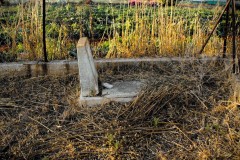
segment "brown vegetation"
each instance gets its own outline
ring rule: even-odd
[[[53,77],[47,76],[43,77],[7,78],[1,79],[0,88],[0,157],[7,159],[240,159],[240,111],[238,103],[231,98],[231,76],[224,70],[224,66],[220,63],[213,63],[193,62],[189,64],[167,63],[159,67],[147,68],[132,68],[119,70],[111,69],[101,74],[101,79],[106,82],[111,82],[117,80],[126,80],[145,79],[147,85],[133,102],[127,104],[111,103],[91,108],[77,105],[77,99],[79,95],[78,74],[61,77]]]

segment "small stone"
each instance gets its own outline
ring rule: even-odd
[[[114,88],[112,87],[114,86],[108,83],[102,83],[102,86],[108,89]]]

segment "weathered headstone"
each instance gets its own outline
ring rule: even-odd
[[[97,95],[98,93],[99,95],[98,78],[98,73],[97,73],[90,47],[90,45],[88,39],[85,37],[79,39],[77,46],[77,52],[79,71],[80,78],[81,92],[81,96],[86,97],[92,97]]]
[[[99,94],[98,78],[98,74],[96,69],[91,51],[88,39],[85,37],[79,40],[77,46],[77,54],[79,71],[80,81],[81,91],[80,100],[80,104],[83,105],[91,106],[98,105],[112,101],[123,102],[128,102],[132,100],[138,94],[142,84],[140,81],[126,81],[114,82],[113,85],[107,83],[103,83],[101,85],[106,88],[102,90],[102,95]]]

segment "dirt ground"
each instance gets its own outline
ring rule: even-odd
[[[144,79],[147,84],[133,102],[125,104],[111,103],[90,108],[78,105],[77,100],[79,96],[79,83],[78,74],[55,77],[48,76],[40,77],[17,77],[0,79],[0,159],[40,159],[44,160],[53,159],[175,159],[240,159],[240,108],[237,102],[232,97],[231,77],[229,71],[225,71],[222,62],[212,63],[193,62],[179,64],[171,63],[145,68],[140,68],[109,69],[101,73],[101,80],[110,83],[116,80],[131,80]]]

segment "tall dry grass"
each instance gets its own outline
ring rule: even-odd
[[[20,17],[19,18],[20,22],[20,26],[19,28],[21,31],[21,35],[23,40],[24,54],[31,60],[39,59],[42,55],[42,20],[40,15],[42,15],[42,3],[40,3],[40,1],[36,0],[38,1],[29,1],[31,2],[24,4],[26,5],[22,4],[21,5],[19,12]]]
[[[214,8],[214,15],[212,19],[208,19],[203,23],[198,13],[191,13],[192,9],[186,9],[189,15],[194,14],[196,15],[192,15],[192,19],[188,19],[185,14],[178,14],[179,8],[174,6],[166,7],[161,6],[155,7],[151,7],[144,5],[138,5],[140,6],[130,7],[129,12],[134,9],[132,20],[128,12],[123,16],[121,29],[120,33],[118,29],[113,29],[113,38],[109,38],[109,50],[107,54],[107,58],[116,57],[162,56],[196,56],[202,45],[212,28],[222,9],[218,6]],[[203,53],[209,56],[218,55],[222,52],[222,40],[215,32],[209,42]],[[201,5],[197,10],[202,10]]]
[[[6,19],[6,24],[2,23],[0,24],[4,31],[11,38],[11,42],[8,44],[11,49],[8,54],[12,54],[16,55],[17,59],[24,60],[39,60],[43,59],[42,44],[43,33],[42,18],[43,13],[42,12],[42,8],[43,8],[41,0],[37,0],[35,1],[30,1],[27,3],[17,5],[17,11],[15,17],[13,21]],[[68,51],[70,47],[72,42],[68,38],[68,29],[66,24],[62,23],[62,24],[56,27],[54,22],[52,26],[50,23],[51,28],[49,30],[47,27],[46,37],[48,58],[49,60],[58,59],[64,59],[68,57]],[[52,29],[56,29],[57,34],[53,36],[49,35],[48,31]],[[15,6],[9,6],[13,8]],[[51,14],[56,14],[55,12]]]
[[[146,5],[128,6],[125,3],[117,7],[113,5],[94,6],[83,4],[74,6],[69,4],[57,6],[53,11],[47,12],[47,24],[46,29],[47,33],[46,37],[48,57],[49,60],[58,59],[65,59],[69,57],[68,53],[75,45],[76,39],[71,39],[72,32],[79,32],[79,37],[86,36],[90,36],[96,34],[101,34],[102,40],[95,39],[92,44],[95,57],[103,57],[110,58],[156,56],[196,56],[207,37],[223,8],[217,6],[213,9],[205,9],[201,5],[197,8],[182,8],[175,6],[172,1],[172,6],[166,7],[162,5],[150,7]],[[11,52],[19,56],[23,55],[30,60],[42,59],[42,5],[41,1],[37,0],[18,6],[18,10],[16,16],[15,21],[2,25],[11,38]],[[209,42],[204,51],[205,55],[210,56],[221,55],[223,42],[222,38],[215,32]],[[203,12],[208,12],[211,10],[211,16],[203,19]],[[72,14],[71,8],[76,9],[75,13],[78,17],[67,17]],[[98,31],[98,27],[105,27],[104,33]],[[104,11],[94,15],[98,7]],[[97,24],[93,20],[100,19],[106,19]],[[58,16],[58,20],[54,19],[54,15]],[[98,47],[104,53],[99,53]],[[74,18],[72,23],[69,19]],[[111,21],[111,26],[109,26],[109,21]],[[228,52],[231,51],[229,45]],[[110,10],[110,13],[105,10]],[[88,32],[87,34],[83,31]],[[69,10],[65,8],[70,8]]]

